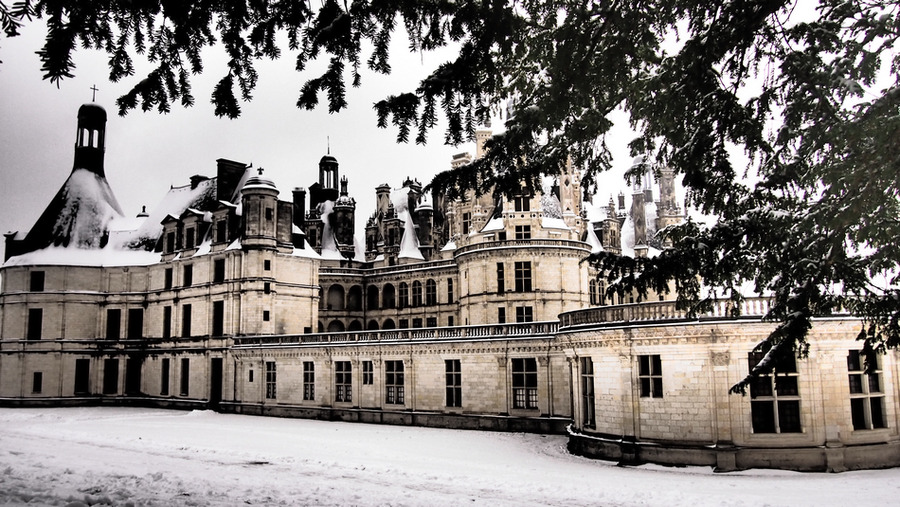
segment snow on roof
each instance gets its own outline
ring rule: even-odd
[[[450,241],[449,240],[441,250],[442,252],[445,251],[452,251],[458,248],[454,241]]]
[[[559,218],[541,217],[541,227],[547,229],[555,229],[570,230],[570,229],[563,219]]]
[[[504,225],[502,217],[494,217],[486,223],[486,225],[482,228],[480,232],[490,232],[504,230]]]
[[[404,222],[404,228],[400,246],[400,251],[398,255],[399,259],[407,258],[421,260],[425,260],[419,248],[419,243],[413,222],[410,218],[407,209],[397,215],[399,219]]]
[[[297,248],[294,248],[291,254],[293,257],[297,257],[317,259],[321,259],[321,256],[312,248],[308,242],[304,239],[305,248],[301,249]]]
[[[53,245],[79,246],[86,248],[97,248],[108,232],[110,222],[123,216],[119,205],[107,181],[104,177],[86,169],[74,169],[27,237],[40,237]]]
[[[321,220],[323,224],[321,248],[321,258],[332,260],[343,260],[344,258],[339,251],[334,237],[334,233],[329,221],[329,217],[333,210],[334,202],[330,200],[319,203],[319,209],[321,216]]]
[[[593,227],[589,225],[587,228],[586,241],[591,247],[591,253],[596,253],[604,251],[604,248],[599,240]]]
[[[178,217],[189,208],[194,208],[199,206],[208,199],[215,199],[216,193],[216,178],[199,181],[194,189],[189,185],[171,188],[156,207],[152,208],[148,217],[139,228],[123,240],[131,244],[143,243],[148,244],[154,244],[162,232],[163,228],[161,224],[167,216]]]
[[[88,249],[71,246],[66,247],[52,246],[10,258],[3,265],[4,267],[30,265],[92,266],[96,267],[109,266],[146,266],[159,262],[159,254],[142,250],[122,249],[109,246],[101,249]]]

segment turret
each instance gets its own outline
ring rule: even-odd
[[[345,177],[341,179],[341,186],[340,195],[334,203],[333,212],[331,218],[335,241],[339,252],[346,258],[353,258],[355,252],[353,235],[355,227],[355,210],[356,204],[354,199],[349,197],[347,188],[349,180]]]
[[[85,169],[105,178],[104,165],[105,139],[105,129],[107,118],[105,109],[97,104],[91,103],[79,107],[73,169]]]
[[[242,189],[242,210],[244,225],[244,234],[242,240],[242,246],[247,249],[256,248],[275,248],[277,244],[276,234],[277,228],[277,219],[276,215],[278,208],[277,196],[279,192],[272,181],[262,176],[263,169],[260,167],[258,176],[249,177]]]

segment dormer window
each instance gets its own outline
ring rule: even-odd
[[[185,249],[193,249],[195,241],[195,232],[194,228],[188,228],[185,232]]]

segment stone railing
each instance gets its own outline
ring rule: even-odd
[[[590,254],[590,246],[586,243],[580,241],[556,239],[530,239],[526,240],[515,240],[493,241],[470,244],[459,248],[454,253],[454,257],[458,257],[462,255],[476,251],[483,250],[501,248],[545,248],[552,247],[574,249],[583,251],[585,255]]]
[[[540,322],[449,327],[402,329],[303,334],[299,335],[274,335],[240,336],[234,338],[235,346],[286,345],[317,344],[329,343],[338,344],[361,343],[387,343],[444,340],[450,341],[463,340],[471,340],[529,338],[544,338],[554,335],[558,329],[558,322],[554,321]]]
[[[362,268],[334,267],[324,266],[320,268],[319,273],[327,275],[338,274],[347,274],[372,276],[391,273],[414,270],[425,269],[432,269],[455,266],[454,260],[437,260],[433,261],[404,264],[400,264],[392,266]]]
[[[620,305],[602,306],[567,312],[560,315],[559,327],[561,328],[602,323],[623,323],[687,319],[687,312],[676,308],[676,301],[662,301]],[[739,315],[743,317],[762,317],[768,312],[770,300],[766,298],[747,298],[741,304]],[[713,307],[710,311],[696,315],[696,319],[713,318],[728,318],[733,316],[733,302],[726,300],[718,300],[713,303]]]

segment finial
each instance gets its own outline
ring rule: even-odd
[[[326,137],[327,141],[327,154],[330,155],[330,136],[328,136]]]
[[[264,168],[260,166],[257,170],[258,171],[258,175],[262,176],[263,174]]]
[[[90,88],[92,91],[92,102],[95,102],[96,98],[96,91],[100,91],[99,90],[96,86],[97,85],[92,85],[92,87]]]

